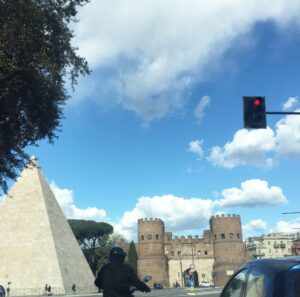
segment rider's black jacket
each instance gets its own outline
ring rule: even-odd
[[[139,280],[132,268],[128,265],[123,263],[115,262],[111,262],[111,263],[104,265],[100,270],[95,280],[95,285],[99,288],[103,290],[103,297],[128,297],[132,296],[129,286],[133,286],[139,290],[143,292],[150,292],[150,288],[145,284]]]

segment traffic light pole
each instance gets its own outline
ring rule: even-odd
[[[300,115],[300,112],[266,112],[266,114],[278,114],[293,115]]]

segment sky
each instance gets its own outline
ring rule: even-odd
[[[71,25],[76,36],[72,43],[79,48],[78,53],[86,58],[92,71],[90,76],[80,78],[74,92],[68,87],[70,98],[64,109],[61,131],[53,145],[43,141],[36,147],[30,147],[27,151],[36,157],[67,218],[88,219],[112,223],[115,231],[129,240],[136,240],[137,219],[156,216],[164,220],[166,229],[176,235],[202,235],[204,230],[209,228],[209,217],[218,214],[240,214],[244,238],[275,232],[295,233],[300,226],[300,215],[294,214],[283,215],[283,212],[300,211],[299,199],[300,161],[300,116],[267,115],[267,129],[250,130],[243,127],[242,96],[265,96],[267,111],[300,111],[300,0],[229,0],[223,1],[175,0],[92,0],[89,4],[79,9],[78,23]]]

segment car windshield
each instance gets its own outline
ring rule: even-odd
[[[0,286],[0,297],[83,294],[102,293],[106,296],[129,296],[133,279],[138,290],[156,290],[153,296],[169,295],[169,287],[178,291],[170,295],[185,297],[189,293],[199,296],[254,297],[299,297],[299,277],[294,281],[300,262],[300,205],[299,201],[300,155],[300,0],[162,0],[0,0]],[[146,275],[153,277],[142,285],[139,281]]]

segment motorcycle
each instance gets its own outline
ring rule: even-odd
[[[145,283],[151,280],[152,278],[152,276],[150,275],[145,275],[143,278],[143,282],[145,282]],[[131,288],[130,286],[130,291],[133,296],[133,293],[137,290],[139,290],[137,288],[132,286]]]

